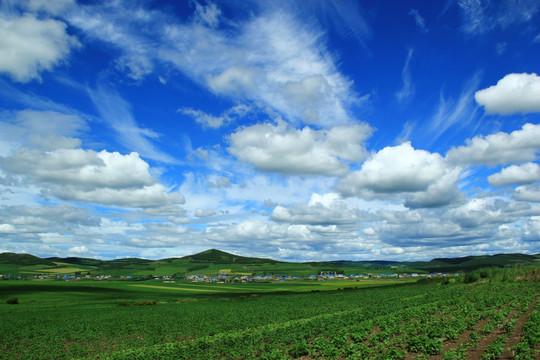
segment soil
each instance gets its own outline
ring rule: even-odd
[[[509,334],[507,343],[505,345],[505,349],[510,348],[510,349],[520,341],[522,335],[522,331],[523,327],[527,322],[529,318],[530,313],[534,310],[537,300],[536,298],[531,304],[526,312],[518,319],[512,332]],[[512,350],[505,350],[502,354],[500,358],[502,360],[513,359],[514,357]]]

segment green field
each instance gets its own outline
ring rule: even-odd
[[[495,359],[506,351],[517,359],[535,359],[540,341],[540,271],[510,268],[477,272],[466,277],[415,281],[391,279],[356,281],[349,280],[242,283],[230,284],[148,281],[106,281],[12,280],[0,281],[0,359],[7,359],[265,359],[464,359],[468,358]]]

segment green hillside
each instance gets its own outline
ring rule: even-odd
[[[282,262],[270,259],[257,258],[247,257],[236,255],[215,249],[210,249],[194,255],[187,256],[182,258],[188,260],[192,262],[197,262],[219,264],[257,264],[270,263],[268,264],[282,263]]]
[[[540,254],[533,255],[519,254],[502,254],[487,256],[470,256],[458,258],[439,258],[428,261],[407,262],[389,261],[342,261],[297,263],[277,261],[272,259],[245,257],[214,249],[210,249],[199,253],[179,258],[170,258],[158,260],[151,260],[136,258],[129,258],[110,260],[104,260],[74,257],[61,258],[57,257],[41,258],[28,254],[0,253],[0,274],[40,274],[59,275],[63,274],[100,275],[144,277],[167,275],[182,276],[196,274],[215,275],[219,274],[238,275],[280,275],[303,276],[325,272],[343,274],[374,273],[408,273],[449,272],[470,271],[484,267],[498,267],[540,264]]]

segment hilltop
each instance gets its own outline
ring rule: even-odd
[[[210,249],[196,254],[183,257],[182,259],[190,260],[192,262],[207,262],[215,264],[257,264],[268,263],[272,264],[279,263],[283,263],[283,262],[270,259],[261,258],[245,257],[229,253],[215,249]]]

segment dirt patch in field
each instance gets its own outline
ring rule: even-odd
[[[471,333],[474,331],[477,331],[483,327],[488,323],[489,319],[482,319],[476,323],[473,330],[467,330],[460,334],[458,338],[454,340],[443,341],[443,353],[457,348],[460,344],[465,344],[469,341]],[[414,360],[420,354],[412,353],[408,353],[404,360]],[[432,355],[427,358],[433,360],[442,360],[443,358],[442,353],[437,355]]]
[[[531,304],[526,312],[518,319],[512,332],[509,334],[507,343],[505,345],[505,349],[510,348],[510,350],[506,350],[501,354],[500,359],[502,360],[513,359],[514,357],[511,348],[517,344],[520,340],[523,332],[523,327],[527,322],[529,318],[530,314],[534,309],[537,302],[536,298]]]

